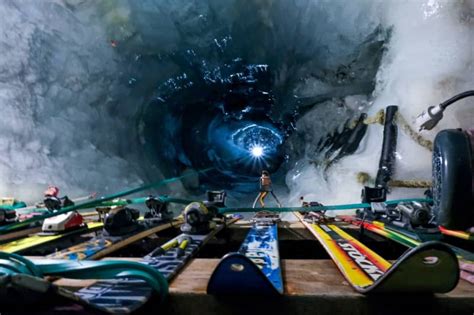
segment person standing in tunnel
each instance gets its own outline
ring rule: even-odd
[[[264,200],[268,194],[269,192],[273,196],[277,203],[279,208],[281,208],[281,204],[273,191],[272,187],[272,183],[269,172],[265,170],[263,170],[259,181],[260,187],[260,191],[255,200],[253,204],[253,208],[256,208],[257,201],[259,201],[262,208],[266,207],[265,206]]]

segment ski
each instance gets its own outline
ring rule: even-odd
[[[432,206],[430,202],[408,202],[409,201],[390,205],[384,202],[372,202],[371,207],[363,209],[357,211],[357,217],[364,220],[377,221],[383,222],[394,229],[401,231],[412,238],[421,242],[431,240],[446,240],[446,236],[450,236],[469,241],[473,240],[473,235],[466,231],[461,231],[448,229],[440,225],[433,224],[434,216]]]
[[[10,217],[14,220],[0,222],[0,224],[13,223],[26,220],[38,216],[52,212],[53,210],[45,208],[44,202],[37,204],[34,206],[26,206],[26,204],[13,198],[0,198],[0,213],[4,213],[4,218]],[[30,227],[23,228],[6,234],[0,234],[0,243],[6,243],[38,233],[42,231],[42,221],[38,221]],[[93,199],[95,198],[95,193],[87,196],[76,198],[71,200],[67,199],[73,203],[86,200]],[[96,215],[96,213],[92,213],[81,213],[83,218],[87,218]],[[35,243],[34,239],[31,243]]]
[[[40,237],[43,231],[42,226],[39,226],[30,228],[23,229],[4,235],[0,235],[0,251],[5,251],[11,253],[20,251],[26,249],[30,248],[30,244],[33,247],[47,243],[50,241],[54,241],[61,237],[61,234],[67,234],[67,232],[60,233],[56,233],[59,237],[54,237],[50,234],[50,240]],[[81,214],[89,227],[94,227],[97,223],[89,218],[97,216],[97,213],[88,212],[90,213],[81,213]]]
[[[221,260],[211,276],[208,283],[207,292],[214,295],[257,294],[262,295],[278,295],[282,294],[284,290],[281,269],[278,245],[278,229],[279,215],[263,211],[257,213],[253,219],[254,223],[241,246],[238,252],[230,253],[224,256]]]
[[[99,281],[76,292],[81,299],[92,305],[98,306],[110,313],[130,313],[136,310],[142,306],[150,299],[153,294],[153,290],[142,281],[121,279],[112,282]],[[180,243],[187,242],[186,246],[176,247],[166,250],[163,254],[155,256],[157,253],[151,252],[145,257],[140,262],[154,268],[160,272],[168,282],[191,260],[206,243],[226,226],[232,224],[239,219],[235,218],[228,222],[219,224],[209,233],[202,235],[191,235],[184,233],[169,242],[176,242]]]
[[[74,211],[58,215],[47,219],[43,222],[42,231],[23,238],[8,242],[0,245],[0,251],[11,253],[19,253],[36,248],[52,245],[56,245],[60,242],[82,235],[104,230],[106,231],[88,241],[57,252],[49,255],[48,258],[69,259],[97,259],[112,252],[160,231],[181,223],[180,219],[169,221],[170,215],[165,208],[165,203],[172,202],[184,203],[185,200],[168,198],[160,196],[130,199],[120,199],[105,203],[106,207],[98,207],[95,216],[99,216],[99,221],[93,222],[84,222],[83,215]],[[109,235],[107,230],[114,230],[114,226],[106,228],[100,218],[108,212],[114,213],[118,221],[122,215],[130,219],[119,223],[126,225],[118,228],[124,232],[119,235]],[[152,207],[148,213],[148,219],[140,218],[136,220],[126,216],[133,214],[137,215],[139,211],[126,208],[125,205],[137,204],[146,203]],[[109,223],[114,220],[111,215],[105,223]]]
[[[108,308],[99,303],[95,304],[68,288],[59,286],[44,278],[48,276],[53,278],[62,277],[73,279],[99,279],[116,283],[121,279],[126,279],[129,287],[134,284],[139,284],[133,293],[135,296],[146,288],[164,298],[168,292],[168,284],[161,274],[154,268],[137,262],[125,261],[85,261],[81,262],[75,261],[47,260],[43,259],[37,260],[30,260],[16,254],[0,253],[0,281],[2,288],[0,295],[0,302],[4,310],[7,306],[18,308],[19,304],[12,296],[22,300],[23,305],[19,306],[28,308],[36,304],[45,305],[57,304],[59,297],[81,305],[87,308],[104,312],[109,312]],[[131,299],[127,292],[117,291],[116,299],[124,295]]]
[[[358,210],[355,216],[339,216],[344,220],[402,244],[409,247],[413,247],[417,246],[421,243],[432,240],[447,241],[445,235],[453,231],[447,230],[440,226],[434,225],[430,223],[431,215],[431,209],[429,205],[425,203],[413,202],[405,202],[395,205],[387,205],[384,203],[372,203],[372,207],[364,210]],[[450,244],[446,244],[455,252],[459,259],[474,264],[474,253],[457,247]]]
[[[30,250],[37,247],[46,245],[55,242],[69,238],[79,235],[96,231],[101,229],[104,223],[100,222],[88,222],[85,226],[70,230],[62,233],[50,234],[43,234],[39,232],[28,237],[23,238],[0,245],[0,251],[8,253],[20,253],[26,250]]]
[[[191,202],[183,211],[184,224],[181,226],[182,234],[160,246],[148,254],[140,262],[118,261],[94,261],[88,260],[80,261],[49,259],[42,259],[29,261],[19,255],[0,253],[0,282],[9,290],[13,289],[14,294],[19,295],[39,301],[54,300],[59,296],[88,309],[115,314],[133,312],[145,304],[152,296],[161,301],[168,295],[168,283],[208,241],[227,226],[235,222],[239,219],[234,217],[229,218],[222,216],[216,217],[218,211],[215,205],[224,206],[225,192],[211,192],[206,202]],[[43,279],[41,275],[61,276],[74,279],[98,279],[92,284],[75,292]],[[23,273],[11,275],[11,267],[20,263],[24,265],[15,268]],[[2,258],[6,255],[12,255],[7,263],[3,264]],[[8,301],[8,294],[4,295],[0,294],[0,301]],[[22,271],[32,271],[31,275]]]
[[[439,226],[439,228],[440,232],[444,235],[450,236],[465,240],[470,241],[474,241],[474,233],[469,232],[460,230],[453,230],[442,227],[444,226]]]
[[[377,221],[363,220],[353,216],[343,216],[342,219],[371,232],[403,245],[409,248],[414,248],[424,243],[418,239],[414,238],[412,234],[408,234],[401,230],[386,225],[385,223]],[[472,275],[474,268],[474,253],[449,244],[446,244],[456,255],[459,261],[461,278],[469,282],[474,284],[474,281]]]
[[[183,233],[155,249],[144,257],[140,262],[156,270],[163,275],[169,283],[199,251],[207,242],[228,226],[235,223],[240,218],[236,217],[214,219],[216,212],[215,204],[223,204],[226,194],[222,192],[216,192],[207,202],[192,202],[183,211],[184,223],[181,227]],[[114,281],[99,281],[74,293],[76,296],[94,307],[110,313],[131,313],[145,304],[153,295],[153,289],[143,281],[124,279],[118,279]]]
[[[173,219],[171,212],[167,210],[168,200],[154,197],[149,197],[142,200],[147,206],[149,210],[146,214],[144,218],[139,218],[139,212],[137,210],[120,205],[118,206],[98,208],[100,217],[104,217],[103,231],[98,235],[83,243],[58,251],[47,256],[47,258],[56,259],[78,260],[91,259],[99,259],[131,244],[146,238],[168,228],[181,225],[183,219],[179,217]],[[121,202],[127,204],[138,203],[138,201],[125,201]],[[119,201],[113,204],[122,204]]]
[[[167,179],[130,189],[117,193],[100,197],[93,200],[84,202],[76,205],[67,205],[56,211],[47,213],[29,218],[23,221],[13,222],[3,226],[0,226],[0,235],[26,228],[43,221],[45,219],[77,210],[93,208],[102,205],[104,202],[113,200],[125,196],[149,189],[159,187],[182,179],[191,176],[207,172],[214,168],[209,168],[207,169],[200,170],[193,173],[188,173],[181,176]]]
[[[315,236],[325,249],[344,277],[356,291],[366,294],[371,293],[396,292],[414,292],[443,293],[451,291],[457,285],[459,278],[459,268],[457,259],[450,247],[440,242],[432,241],[421,244],[411,249],[404,254],[393,264],[387,261],[333,223],[308,222],[309,218],[305,218],[302,214],[296,213],[297,217],[308,230]]]

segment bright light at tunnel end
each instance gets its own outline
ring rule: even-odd
[[[252,147],[251,152],[252,156],[256,158],[262,157],[264,152],[263,147],[259,146],[260,145],[256,145]]]

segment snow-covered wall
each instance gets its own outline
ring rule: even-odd
[[[119,81],[121,68],[120,59],[110,46],[103,24],[92,8],[76,12],[61,1],[31,1],[1,1],[0,6],[0,45],[1,49],[0,64],[0,101],[2,122],[0,126],[0,191],[2,195],[14,195],[30,201],[39,198],[45,185],[54,184],[76,195],[89,190],[104,191],[106,187],[117,188],[140,180],[126,160],[126,144],[121,143],[123,131],[122,117],[114,109],[117,105],[117,100],[124,97],[121,91],[127,87]]]
[[[410,124],[416,116],[430,105],[436,105],[456,94],[474,88],[474,1],[470,1],[400,0],[373,4],[382,5],[384,9],[379,21],[386,27],[392,26],[392,34],[376,78],[376,88],[373,94],[369,115],[389,105],[398,105],[400,112]],[[361,171],[369,173],[372,177],[376,175],[382,142],[382,126],[374,125],[369,127],[368,134],[356,154],[346,157],[330,168],[327,174],[323,174],[322,168],[314,166],[303,160],[287,175],[287,182],[291,191],[290,201],[297,204],[299,196],[305,195],[306,199],[317,200],[329,204],[357,201],[362,187],[356,180],[356,174]],[[431,179],[431,153],[417,144],[400,130],[399,135],[395,179]],[[449,128],[472,128],[474,124],[474,100],[468,98],[452,106],[446,111],[444,118],[433,131],[421,133],[426,138],[432,140],[439,130]],[[420,190],[394,189],[392,197],[402,196],[415,197],[422,195]]]
[[[222,48],[224,38],[231,37],[234,45],[230,53],[254,63],[267,63],[272,69],[277,114],[284,112],[294,100],[294,94],[315,106],[305,118],[339,121],[340,111],[317,105],[335,98],[345,100],[345,106],[357,112],[360,105],[371,114],[389,104],[398,104],[405,117],[410,121],[428,105],[437,103],[473,85],[473,1],[398,0],[384,1],[303,0],[257,1],[218,0],[200,1],[142,0],[93,1],[83,0],[6,0],[0,2],[0,103],[2,122],[0,126],[0,195],[13,195],[28,201],[38,200],[45,185],[54,184],[70,195],[78,195],[92,191],[107,192],[163,177],[160,166],[144,156],[144,149],[139,141],[139,112],[156,95],[158,86],[170,78],[190,70],[177,61],[176,53],[192,49],[199,51],[214,64],[221,60],[215,47]],[[373,125],[357,154],[345,158],[331,167],[325,177],[320,169],[299,155],[292,158],[299,161],[286,176],[290,202],[295,203],[299,195],[329,203],[357,200],[360,190],[354,174],[360,171],[375,173],[381,144],[381,128]],[[400,140],[399,161],[403,171],[396,175],[403,178],[430,178],[430,154],[403,137]],[[466,101],[449,109],[439,128],[473,126],[473,112]],[[341,125],[304,123],[304,116],[296,125],[306,128],[309,149],[312,143]],[[382,53],[375,43],[386,42],[382,62],[377,70]],[[175,185],[172,189],[181,192],[181,186]],[[213,43],[213,50],[207,49]]]

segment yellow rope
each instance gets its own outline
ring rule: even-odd
[[[397,123],[408,136],[417,143],[421,146],[431,151],[433,150],[433,143],[429,140],[425,139],[418,133],[412,129],[405,119],[400,113],[398,111],[396,117]]]
[[[433,143],[429,140],[425,139],[414,130],[411,127],[402,115],[397,111],[396,118],[396,122],[399,127],[413,140],[421,146],[431,151],[433,147]],[[431,187],[431,181],[421,180],[392,180],[387,184],[391,187],[419,188],[427,188]],[[363,123],[368,125],[371,124],[384,124],[385,114],[383,109],[380,109],[374,116],[364,119]],[[368,173],[364,172],[360,172],[356,174],[357,182],[363,185],[374,182],[374,180]],[[351,124],[354,128],[357,123],[357,121],[353,121]]]
[[[356,174],[357,182],[364,185],[371,181],[371,177],[368,173],[364,172],[360,172]]]
[[[391,187],[395,187],[414,188],[429,188],[432,186],[431,181],[425,180],[392,180],[387,184]]]
[[[430,188],[431,186],[431,181],[425,180],[392,180],[388,182],[388,186],[391,187],[416,188]],[[364,172],[360,172],[356,174],[356,176],[357,182],[363,185],[366,185],[374,182],[374,180],[368,173]]]
[[[400,128],[413,140],[421,146],[432,152],[433,143],[431,141],[424,138],[418,133],[414,130],[411,127],[403,116],[397,111],[396,117],[396,121]],[[383,125],[385,116],[383,109],[380,109],[374,116],[364,119],[363,123],[368,125],[371,124],[379,124]],[[355,125],[358,121],[354,121],[351,125]]]
[[[368,118],[364,119],[363,123],[368,125],[369,124],[375,124],[377,123],[383,125],[384,123],[385,116],[384,111],[385,110],[381,109],[375,115],[371,117],[366,117]]]

